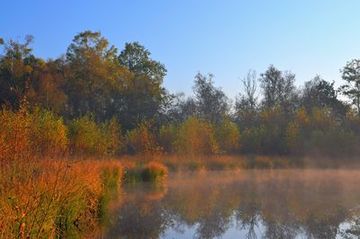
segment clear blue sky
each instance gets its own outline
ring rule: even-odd
[[[260,73],[265,71],[270,63],[282,70],[290,70],[297,75],[297,84],[300,85],[317,74],[330,81],[340,82],[339,70],[349,59],[360,57],[360,1],[356,0],[262,0],[243,1],[237,0],[142,0],[112,0],[73,0],[52,1],[38,0],[5,0],[1,2],[0,25],[0,37],[20,39],[27,34],[31,34],[35,37],[34,48],[37,55],[46,58],[54,58],[63,54],[75,34],[87,29],[101,32],[113,44],[122,49],[125,42],[138,41],[151,51],[153,58],[165,64],[168,70],[168,74],[165,80],[165,86],[173,92],[183,91],[190,94],[194,75],[199,71],[205,73],[210,72],[214,74],[216,85],[222,87],[229,96],[234,97],[240,89],[240,78],[246,75],[248,69],[253,69]]]

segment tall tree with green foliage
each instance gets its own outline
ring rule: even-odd
[[[334,82],[331,83],[326,81],[319,76],[316,76],[310,81],[305,82],[305,86],[301,97],[302,105],[306,108],[308,112],[311,112],[312,108],[316,107],[321,108],[327,108],[331,111],[338,116],[345,116],[347,109],[346,105],[342,104],[344,103],[337,99],[337,92],[334,86]]]
[[[17,41],[11,40],[5,43],[4,43],[3,39],[1,42],[3,46],[4,53],[0,57],[0,104],[7,104],[14,108],[18,108],[21,102],[24,98],[28,92],[30,86],[31,80],[31,75],[33,71],[33,65],[36,60],[35,56],[32,53],[32,49],[30,46],[33,40],[33,36],[26,36],[24,43],[21,43]]]
[[[256,93],[257,91],[257,80],[255,71],[249,71],[246,77],[242,81],[242,86],[243,90],[236,99],[235,104],[235,113],[234,117],[238,124],[239,124],[244,128],[249,127],[255,125],[257,120],[256,118],[258,107],[258,101]]]
[[[109,113],[110,107],[114,102],[113,95],[113,91],[122,87],[123,77],[126,76],[126,70],[118,64],[117,55],[117,49],[109,44],[108,40],[103,37],[99,32],[84,31],[75,36],[66,53],[66,61],[68,69],[66,73],[66,92],[68,96],[69,109],[71,117],[80,117],[90,112],[95,114],[97,120],[111,119],[113,115]]]
[[[270,65],[266,72],[262,74],[260,80],[264,95],[263,104],[264,107],[269,109],[279,107],[285,112],[288,113],[292,112],[296,106],[296,101],[297,95],[296,88],[294,84],[295,80],[295,75],[289,72],[283,72],[277,69],[272,65]]]
[[[194,88],[195,100],[199,117],[200,117],[212,123],[217,123],[221,122],[224,117],[228,114],[229,110],[229,106],[228,99],[225,94],[221,89],[214,86],[213,80],[213,76],[214,75],[210,74],[206,76],[199,73],[195,76],[195,84]]]
[[[342,85],[340,89],[344,95],[350,98],[358,113],[358,114],[360,118],[360,59],[354,59],[350,61],[349,61],[342,70],[342,79],[346,81],[346,84]]]
[[[133,75],[133,76],[124,87],[120,95],[118,95],[119,102],[121,103],[118,107],[121,120],[126,128],[133,128],[142,121],[157,118],[166,100],[166,92],[162,85],[163,79],[166,74],[166,69],[164,65],[159,62],[152,59],[149,51],[137,42],[132,43],[126,43],[125,48],[118,57],[119,63],[130,71]]]

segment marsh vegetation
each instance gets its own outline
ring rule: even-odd
[[[0,238],[67,238],[86,237],[97,234],[113,238],[117,232],[130,238],[185,237],[192,235],[201,238],[225,237],[239,231],[250,238],[260,235],[270,238],[292,238],[298,235],[321,238],[357,235],[359,219],[356,214],[359,197],[355,181],[360,178],[356,171],[312,170],[307,168],[350,168],[358,166],[360,149],[360,115],[359,111],[360,87],[360,60],[350,60],[342,70],[343,85],[339,88],[318,76],[308,81],[301,87],[295,87],[295,74],[280,70],[271,64],[259,77],[252,71],[239,82],[240,93],[232,102],[219,87],[215,86],[213,75],[197,73],[195,77],[192,95],[172,94],[164,88],[163,81],[167,71],[163,64],[151,58],[150,52],[138,42],[127,43],[120,52],[99,32],[85,31],[76,35],[63,56],[46,60],[36,56],[31,47],[32,37],[27,37],[24,42],[0,39],[3,52],[0,59]],[[224,169],[224,174],[216,172]]]

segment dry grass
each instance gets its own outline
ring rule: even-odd
[[[96,229],[100,219],[102,206],[102,200],[108,189],[107,187],[119,187],[122,176],[122,167],[120,163],[116,161],[83,161],[79,162],[66,160],[34,160],[29,163],[8,165],[7,170],[3,169],[0,178],[1,182],[0,193],[0,238],[40,238],[73,237],[77,235],[82,231],[89,233]],[[114,185],[114,180],[118,180],[118,183]],[[113,172],[109,174],[104,174],[104,172]]]
[[[131,158],[127,157],[120,160],[124,166],[125,170],[124,182],[132,184],[140,182],[148,182],[155,183],[164,182],[168,175],[168,167],[158,160],[154,162],[153,157],[149,157],[147,161],[144,157],[133,157]]]

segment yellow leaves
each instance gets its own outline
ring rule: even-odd
[[[120,126],[116,120],[112,120],[103,124],[98,124],[89,116],[85,116],[75,120],[71,122],[70,127],[70,134],[71,148],[75,153],[86,154],[112,155],[120,151],[123,146],[121,137],[120,132]]]
[[[217,141],[220,147],[221,151],[227,152],[228,153],[236,150],[239,149],[240,132],[236,124],[232,122],[229,120],[225,119],[220,125],[216,127],[216,135]]]
[[[29,157],[32,155],[31,138],[30,125],[31,127],[31,119],[27,113],[22,111],[14,112],[10,110],[5,110],[5,109],[0,112],[0,161],[11,161],[19,159],[24,159]]]
[[[175,146],[178,153],[193,154],[207,154],[216,153],[219,151],[219,147],[216,141],[214,128],[210,123],[200,120],[194,117],[190,117],[180,126],[176,141],[175,142]]]
[[[324,129],[322,130],[328,129],[331,125],[335,124],[335,123],[329,112],[326,108],[313,108],[312,113],[312,118],[311,123],[313,127],[319,129]]]
[[[286,133],[286,140],[287,144],[290,149],[295,149],[293,148],[299,147],[298,142],[299,142],[300,132],[300,127],[298,123],[296,122],[290,122],[287,128]]]
[[[26,110],[22,110],[15,112],[8,110],[2,110],[0,114],[0,159],[15,160],[25,159],[34,156],[55,156],[64,153],[68,148],[67,128],[64,124],[61,118],[56,117],[52,112],[36,109],[32,112],[27,112]]]
[[[143,122],[138,125],[138,127],[128,132],[127,137],[127,141],[128,145],[131,149],[132,150],[137,153],[153,153],[159,151],[159,148],[156,142],[155,137],[151,131],[150,132],[150,128],[149,123],[145,122]]]
[[[300,125],[307,126],[309,124],[310,120],[308,115],[305,109],[306,108],[300,108],[296,113],[295,117],[295,121],[299,123]]]
[[[55,156],[59,154],[63,154],[67,149],[69,143],[67,135],[67,128],[64,124],[62,119],[55,116],[52,112],[43,110],[36,108],[32,114],[32,125],[31,129],[32,135],[33,149],[37,151],[41,155],[51,156]]]

